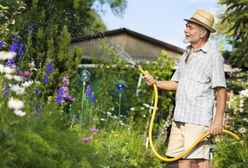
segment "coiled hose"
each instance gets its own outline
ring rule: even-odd
[[[154,146],[153,141],[152,134],[154,121],[156,114],[158,102],[158,89],[156,85],[157,84],[153,84],[154,96],[154,100],[152,116],[151,117],[149,127],[149,134],[148,132],[149,137],[149,141],[152,151],[157,158],[163,161],[168,162],[172,162],[178,160],[183,157],[187,154],[198,144],[207,137],[210,136],[211,136],[209,132],[207,132],[198,139],[189,147],[176,157],[172,158],[168,158],[160,155],[156,150]],[[230,131],[223,129],[222,132],[223,133],[230,135],[233,138],[237,140],[240,140],[240,137],[236,134]],[[147,75],[148,73],[149,72],[145,71],[140,67],[142,66],[137,66],[138,70],[144,75]]]

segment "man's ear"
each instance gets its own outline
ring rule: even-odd
[[[205,37],[207,33],[208,32],[204,29],[201,29],[200,32],[200,37]]]

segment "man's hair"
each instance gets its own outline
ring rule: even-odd
[[[210,35],[211,32],[207,29],[200,25],[199,26],[199,27],[201,30],[206,31],[205,40],[207,41],[209,39]]]

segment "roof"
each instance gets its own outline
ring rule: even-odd
[[[102,32],[95,33],[95,34],[78,37],[76,37],[72,39],[72,43],[84,41],[106,37],[107,37],[120,34],[123,33],[129,34],[129,35],[134,37],[139,38],[145,41],[148,41],[155,44],[163,47],[164,48],[168,48],[166,49],[172,50],[181,54],[184,52],[184,49],[181,48],[173,45],[156,39],[134,31],[130,30],[126,28],[121,28],[119,29],[118,29]]]

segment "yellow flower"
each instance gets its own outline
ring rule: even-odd
[[[10,52],[4,51],[0,51],[0,60],[5,60],[14,58],[16,56],[16,52]]]

